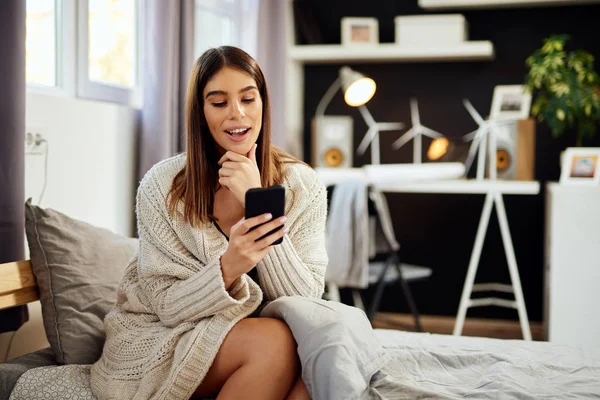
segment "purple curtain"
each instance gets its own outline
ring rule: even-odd
[[[0,48],[2,52],[0,59],[0,87],[2,91],[0,98],[0,263],[20,260],[24,259],[24,144],[25,122],[25,27],[26,15],[25,0],[1,0],[0,5]],[[26,306],[0,311],[0,332],[17,330],[28,317]]]
[[[141,131],[139,139],[139,151],[138,174],[139,180],[156,163],[185,150],[184,106],[187,83],[193,64],[194,0],[148,0],[145,4],[144,55],[143,108],[141,114]]]
[[[2,53],[0,60],[0,86],[3,94],[0,98],[0,263],[4,262],[20,260],[24,258],[24,145],[25,121],[25,2],[21,0],[5,0],[0,3],[0,46]]]

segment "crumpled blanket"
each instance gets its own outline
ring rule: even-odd
[[[376,337],[369,321],[362,310],[336,302],[298,296],[281,297],[267,304],[260,313],[261,317],[281,318],[289,326],[298,346],[298,352],[302,367],[302,378],[313,400],[340,400],[381,398],[371,387],[372,378],[389,360],[389,356]]]

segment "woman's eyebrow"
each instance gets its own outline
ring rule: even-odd
[[[214,90],[216,91],[211,91],[206,94],[205,98],[207,98],[214,95],[227,95],[227,92],[222,90]],[[258,90],[256,86],[250,85],[240,90],[239,93],[247,92],[248,91],[254,89]]]

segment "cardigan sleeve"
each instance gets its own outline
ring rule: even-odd
[[[298,295],[306,297],[321,297],[324,290],[324,276],[328,260],[325,241],[325,230],[327,210],[327,193],[325,187],[315,173],[311,170],[311,180],[309,184],[301,188],[298,196],[303,199],[288,215],[289,233],[285,235],[281,244],[275,246],[257,265],[262,289],[267,300],[273,300],[279,297]]]
[[[140,281],[146,296],[154,311],[165,325],[172,327],[185,322],[194,322],[229,310],[235,312],[237,308],[246,309],[258,300],[251,298],[246,276],[239,277],[230,290],[226,290],[220,267],[220,256],[203,264],[186,249],[169,224],[167,213],[163,198],[154,191],[151,185],[140,185],[137,202],[138,226],[140,241],[140,247],[138,272]]]

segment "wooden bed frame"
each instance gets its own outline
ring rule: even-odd
[[[29,303],[40,299],[36,279],[33,273],[30,260],[11,262],[10,263],[0,264],[0,310]]]

